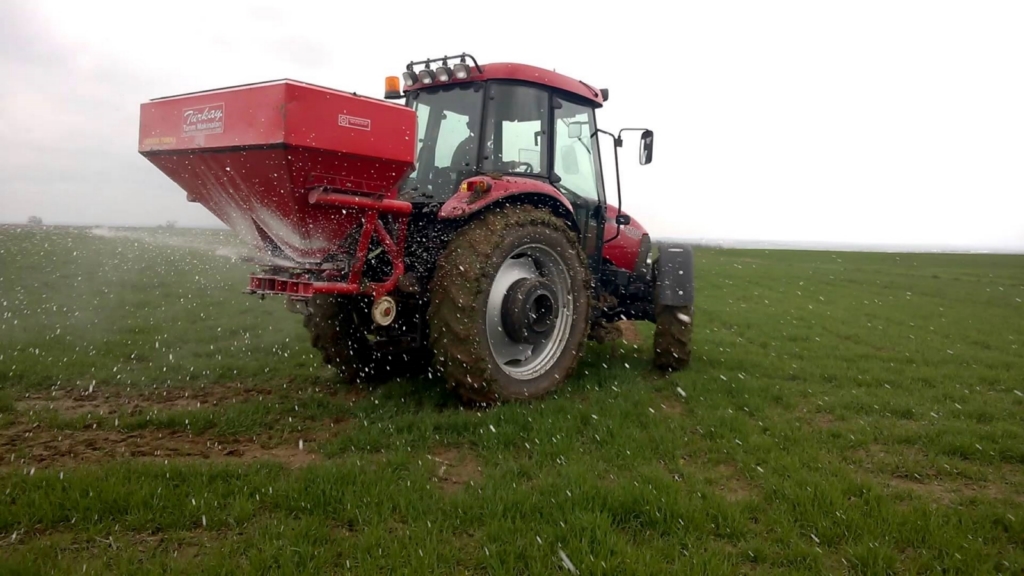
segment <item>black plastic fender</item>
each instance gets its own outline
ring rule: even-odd
[[[693,250],[691,246],[686,244],[658,243],[658,254],[655,263],[655,276],[654,299],[656,305],[679,306],[692,306],[694,302],[694,271]]]

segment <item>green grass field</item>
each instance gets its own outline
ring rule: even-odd
[[[434,383],[401,380],[369,391],[341,386],[318,361],[298,318],[277,300],[242,295],[250,266],[225,256],[237,248],[227,232],[174,230],[92,232],[86,229],[26,229],[0,227],[0,573],[491,573],[1022,574],[1024,564],[1024,257],[719,250],[699,250],[694,365],[667,379],[650,369],[652,326],[640,324],[634,341],[589,347],[575,377],[553,397],[531,403],[468,411]]]

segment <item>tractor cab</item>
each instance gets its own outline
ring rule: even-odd
[[[637,259],[647,259],[642,247],[644,232],[640,226],[630,227],[630,217],[607,204],[598,134],[612,135],[618,184],[618,149],[622,144],[622,133],[612,134],[597,127],[596,112],[608,99],[608,91],[551,71],[523,64],[497,63],[479,66],[471,55],[410,62],[404,73],[404,94],[399,88],[399,77],[388,77],[386,99],[405,99],[406,105],[416,112],[417,136],[414,171],[399,185],[400,198],[413,203],[448,203],[467,181],[481,175],[518,181],[516,192],[528,194],[545,191],[564,200],[582,240],[592,273],[605,276],[609,262],[622,272],[635,272]],[[650,163],[654,133],[644,129],[641,137],[640,164]],[[621,190],[616,190],[619,207],[621,203]]]
[[[520,64],[490,64],[481,68],[470,55],[460,55],[460,62],[450,67],[446,58],[410,63],[405,71],[405,95],[397,90],[398,79],[392,76],[387,98],[405,98],[407,106],[417,112],[417,149],[415,169],[401,186],[403,198],[413,201],[443,202],[452,196],[464,180],[479,174],[495,174],[532,178],[553,186],[574,204],[602,205],[606,204],[595,112],[608,98],[608,93],[551,71]],[[436,62],[442,64],[431,70],[430,64]],[[417,73],[415,66],[424,65]]]

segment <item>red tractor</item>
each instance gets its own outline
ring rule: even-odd
[[[485,403],[538,397],[556,388],[571,375],[587,340],[615,339],[617,321],[640,320],[655,323],[654,364],[662,370],[679,370],[689,363],[694,296],[692,251],[687,245],[653,245],[647,232],[624,212],[607,204],[598,134],[612,137],[618,187],[618,154],[625,130],[613,134],[597,128],[595,113],[608,99],[608,91],[545,69],[510,62],[481,65],[469,54],[408,63],[402,88],[398,77],[387,77],[385,101],[285,79],[157,99],[141,105],[139,152],[197,201],[259,249],[261,271],[249,277],[249,294],[285,296],[290,310],[301,313],[315,348],[348,381],[373,380],[401,374],[437,372],[464,400]],[[653,131],[638,128],[640,165],[652,160]]]

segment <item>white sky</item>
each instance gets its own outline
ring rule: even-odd
[[[576,2],[412,2],[109,2],[1,0],[0,13],[0,221],[23,222],[33,213],[53,223],[216,224],[215,220],[137,153],[138,105],[151,97],[287,77],[380,97],[385,75],[397,75],[408,61],[468,50],[483,62],[516,61],[551,68],[612,91],[597,120],[604,129],[643,125],[656,131],[654,163],[638,167],[635,135],[624,148],[623,205],[655,235],[723,239],[960,245],[1024,249],[1024,2],[913,1],[629,2],[627,11],[615,12]],[[602,142],[606,162],[611,162],[610,142]]]

